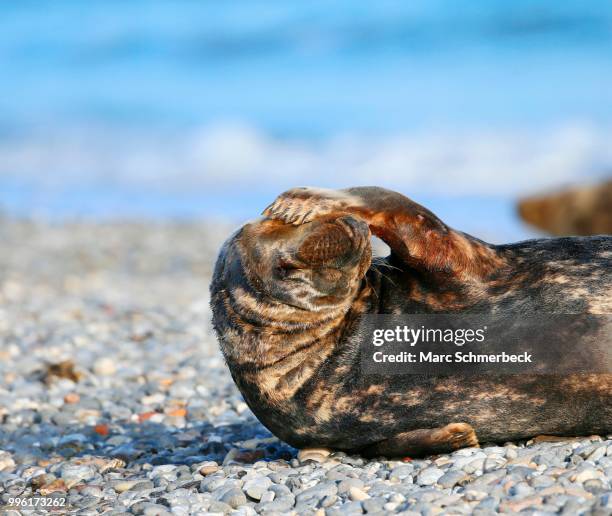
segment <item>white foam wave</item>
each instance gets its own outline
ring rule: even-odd
[[[42,131],[32,135],[0,139],[0,181],[16,181],[44,188],[85,186],[89,187],[158,189],[164,191],[222,190],[229,188],[277,190],[294,185],[310,184],[334,187],[358,184],[379,184],[411,193],[444,196],[486,195],[510,197],[562,184],[593,179],[610,173],[612,169],[612,150],[609,131],[582,124],[570,124],[542,131],[485,131],[403,134],[382,138],[345,135],[318,142],[276,139],[246,125],[225,124],[177,133],[131,132],[107,128]]]

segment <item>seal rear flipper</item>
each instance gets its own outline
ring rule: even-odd
[[[392,457],[412,457],[451,452],[460,448],[478,445],[478,439],[472,426],[466,423],[452,423],[440,428],[430,429],[421,429],[400,433],[392,437],[365,447],[359,453],[365,457],[375,457],[379,456]]]

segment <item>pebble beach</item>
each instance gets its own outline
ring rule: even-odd
[[[0,217],[0,510],[0,514],[106,514],[110,515],[285,514],[348,515],[352,514],[457,515],[521,514],[612,515],[612,435],[562,440],[487,444],[425,459],[367,460],[357,456],[313,450],[300,452],[275,438],[258,422],[240,396],[223,361],[210,322],[208,287],[218,248],[231,231],[230,225],[197,223],[45,223]],[[28,499],[34,496],[65,499],[65,506],[46,509],[15,507],[15,498]]]

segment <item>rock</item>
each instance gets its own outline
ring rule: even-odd
[[[484,460],[482,468],[483,472],[490,472],[500,468],[504,466],[506,462],[506,459],[499,457],[489,457]]]
[[[596,504],[596,507],[609,510],[610,513],[612,513],[612,492],[608,491],[610,492],[605,493],[600,496],[599,497]]]
[[[225,493],[221,498],[220,501],[227,504],[235,509],[247,503],[247,498],[243,492],[243,491],[237,488],[232,488]]]
[[[48,484],[41,486],[38,490],[39,494],[43,496],[48,496],[54,493],[59,492],[63,492],[67,491],[67,487],[63,480],[57,479]]]
[[[82,378],[82,374],[76,371],[74,362],[70,360],[67,360],[56,363],[47,363],[43,375],[43,381],[47,384],[51,384],[58,379],[66,379],[72,382],[77,382]]]
[[[15,466],[15,462],[10,455],[6,452],[0,450],[0,472],[10,472],[14,470]]]
[[[231,510],[232,512],[232,507],[225,503],[220,501],[216,501],[212,502],[209,508],[209,512],[212,513],[217,513],[228,514]]]
[[[587,456],[587,460],[589,460],[593,462],[596,462],[606,455],[606,446],[604,445],[599,445]]]
[[[312,487],[301,492],[296,495],[296,502],[301,503],[308,503],[319,500],[327,496],[337,495],[337,487],[335,483],[327,481],[328,482],[322,482]]]
[[[138,502],[130,507],[131,513],[136,515],[153,516],[164,516],[171,515],[171,513],[165,506],[153,503],[147,502]]]
[[[324,448],[306,448],[299,451],[297,457],[299,462],[305,462],[311,460],[320,463],[325,462],[328,458],[331,453],[331,450]]]
[[[383,498],[369,498],[363,501],[362,506],[366,513],[370,513],[370,514],[384,511],[385,499]]]
[[[202,463],[197,466],[197,470],[198,470],[200,474],[204,475],[204,476],[212,474],[218,471],[219,469],[219,465],[215,462],[207,461],[203,463]]]
[[[117,447],[112,449],[109,453],[111,457],[114,457],[120,460],[124,463],[127,463],[131,461],[136,459],[144,454],[143,450],[136,449],[132,444],[128,443]]]
[[[530,481],[530,485],[536,489],[549,487],[555,485],[555,479],[548,476],[539,476],[533,477]]]
[[[257,477],[246,482],[243,487],[243,491],[252,499],[257,501],[261,500],[261,499],[264,494],[272,484],[271,480],[267,477]]]
[[[101,488],[97,486],[87,486],[81,490],[80,493],[83,496],[93,497],[96,498],[100,498],[103,496],[103,492]]]
[[[437,481],[439,485],[445,488],[450,488],[465,481],[469,477],[466,473],[460,470],[450,470],[443,474]]]
[[[284,496],[282,497],[276,497],[273,501],[263,504],[258,507],[259,512],[263,514],[284,513],[290,512],[294,505],[295,501],[293,497]]]
[[[389,476],[390,480],[398,480],[403,482],[408,481],[409,478],[412,483],[412,477],[414,469],[413,465],[403,465],[394,468],[391,472]]]
[[[64,436],[60,438],[58,442],[57,447],[62,449],[71,448],[76,451],[80,451],[86,448],[90,441],[90,440],[86,435],[79,433],[72,433]]]
[[[351,500],[356,501],[362,501],[367,499],[371,497],[364,491],[360,488],[353,486],[349,488],[349,496]]]
[[[510,500],[502,501],[499,506],[499,512],[506,512],[517,513],[522,511],[528,508],[532,508],[536,509],[541,506],[543,501],[542,497],[538,496],[533,496],[531,497],[527,497],[515,500]]]
[[[356,501],[352,501],[343,504],[339,509],[340,515],[359,515],[364,513],[362,507],[361,502]]]
[[[93,367],[93,371],[96,375],[101,376],[113,376],[116,372],[116,361],[109,357],[102,357],[95,361]]]
[[[518,451],[516,447],[506,447],[506,453],[505,455],[507,460],[512,460],[518,458]]]
[[[96,461],[97,466],[100,473],[106,473],[107,471],[124,468],[126,465],[125,461],[117,458],[112,459],[101,459],[98,461]]]
[[[114,486],[114,490],[119,493],[122,493],[130,490],[135,486],[142,482],[142,480],[124,480],[126,481],[121,481],[117,482]]]
[[[509,493],[514,497],[525,497],[532,494],[535,490],[525,482],[519,482],[510,488]]]
[[[421,471],[417,476],[417,483],[420,485],[427,486],[435,484],[445,473],[440,469],[435,467],[430,467]]]
[[[587,468],[572,476],[572,481],[579,483],[583,483],[589,480],[596,479],[600,479],[601,473],[596,470],[592,468]]]
[[[93,467],[84,465],[72,465],[68,464],[61,469],[61,477],[68,489],[77,484],[95,477],[95,470]]]
[[[473,489],[466,489],[464,492],[464,498],[468,501],[480,501],[486,498],[487,494],[486,492],[480,491]]]
[[[274,493],[276,497],[276,498],[284,496],[293,496],[290,489],[285,485],[281,484],[280,485],[274,484],[270,486],[270,491]]]
[[[2,494],[7,495],[12,497],[21,495],[24,491],[26,487],[26,482],[22,479],[16,475],[10,474],[5,475],[1,475],[0,480],[2,488]]]
[[[589,492],[595,494],[600,493],[605,490],[604,484],[601,479],[596,478],[586,480],[583,484],[584,489]]]
[[[165,464],[161,465],[155,466],[149,475],[150,478],[155,478],[161,476],[163,477],[168,476],[172,476],[176,478],[177,466],[173,464]]]
[[[473,474],[479,471],[483,471],[486,458],[476,458],[467,464],[462,467],[463,471],[469,474]]]
[[[226,481],[225,478],[219,477],[207,477],[201,482],[199,487],[199,491],[203,493],[209,492],[210,493],[214,493],[215,491],[224,487]]]
[[[330,507],[334,505],[338,499],[338,496],[334,495],[327,495],[320,501],[319,505],[323,508],[325,508]]]
[[[44,469],[43,472],[32,477],[31,480],[31,485],[34,490],[40,489],[42,487],[49,484],[57,479],[55,475],[51,474],[44,473]]]
[[[495,512],[499,504],[499,500],[492,496],[485,496],[476,506],[476,510],[480,510],[487,513]]]
[[[164,403],[166,398],[164,394],[160,393],[156,393],[151,395],[145,396],[141,398],[141,403],[146,406],[155,405],[160,405]]]
[[[135,484],[129,489],[132,491],[141,491],[150,490],[154,488],[154,484],[150,481],[146,480],[141,480]]]
[[[267,491],[263,493],[263,494],[259,501],[262,505],[263,504],[270,502],[274,500],[275,496],[274,492],[270,491]]]
[[[80,397],[78,393],[71,392],[71,393],[66,394],[64,397],[64,403],[69,404],[74,404],[79,403],[80,399]]]
[[[356,487],[360,489],[364,487],[364,482],[357,478],[343,478],[338,485],[338,492],[341,494],[348,493],[351,487]]]

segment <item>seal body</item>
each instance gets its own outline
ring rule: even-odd
[[[361,187],[338,191],[300,188],[283,193],[264,213],[267,217],[241,227],[222,247],[211,284],[212,320],[231,374],[252,411],[273,433],[295,447],[321,446],[372,455],[415,455],[445,451],[482,442],[515,440],[538,435],[582,435],[612,432],[612,374],[473,376],[362,375],[357,330],[359,319],[365,314],[451,313],[455,312],[532,314],[537,313],[612,314],[612,237],[583,237],[533,240],[496,247],[449,228],[432,213],[398,193],[375,187]],[[393,251],[388,258],[371,260],[370,235],[381,237]]]
[[[612,178],[600,184],[569,188],[561,191],[522,199],[518,204],[518,212],[522,219],[537,228],[555,236],[574,235],[583,235],[612,234]]]

